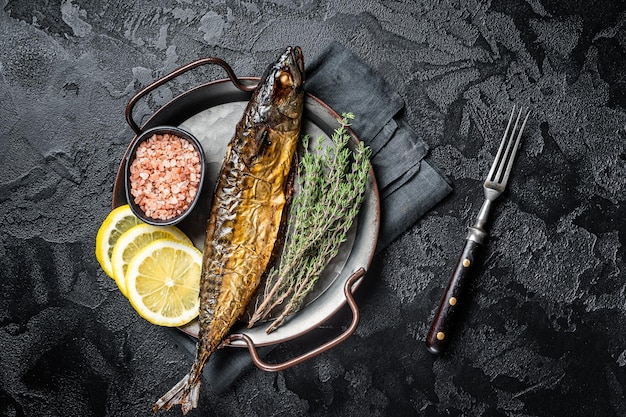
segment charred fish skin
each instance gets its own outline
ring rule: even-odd
[[[273,65],[269,66],[252,96],[236,129],[235,134],[228,146],[214,195],[205,237],[200,292],[199,332],[195,360],[188,374],[153,406],[153,410],[168,409],[180,403],[184,414],[197,406],[203,366],[242,314],[269,266],[283,224],[293,163],[301,126],[304,101],[304,64],[300,47],[288,47]]]
[[[201,302],[199,339],[208,350],[214,350],[244,310],[268,265],[278,233],[285,203],[285,191],[300,131],[303,101],[303,79],[302,54],[300,48],[289,48],[268,71],[255,91],[237,127],[235,136],[229,147],[217,187],[211,216],[208,223],[203,256],[203,269],[200,294]]]

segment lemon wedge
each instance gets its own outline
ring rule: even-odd
[[[142,223],[132,212],[129,205],[123,205],[111,211],[107,216],[101,225],[97,233],[96,240],[96,257],[102,268],[109,277],[114,278],[111,257],[114,245],[122,234],[131,228]]]
[[[149,322],[156,325],[172,327],[186,324],[198,316],[199,310],[199,292],[202,258],[202,254],[196,247],[171,239],[159,239],[142,248],[131,260],[126,271],[126,281],[129,301],[138,313]]]
[[[131,228],[122,234],[118,239],[114,246],[111,256],[111,261],[114,279],[123,295],[127,296],[126,273],[128,265],[132,259],[143,247],[156,240],[166,238],[176,240],[188,245],[192,245],[191,241],[184,233],[174,226],[155,226],[142,223]]]

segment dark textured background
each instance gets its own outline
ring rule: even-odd
[[[253,368],[222,393],[204,385],[196,416],[381,416],[626,416],[625,195],[626,191],[626,4],[622,1],[511,0],[507,1],[268,1],[264,2],[179,0],[90,2],[85,0],[1,1],[0,6],[0,410],[1,416],[151,416],[150,404],[187,371],[191,359],[162,331],[139,318],[100,269],[94,255],[94,234],[111,206],[111,189],[117,165],[132,134],[122,115],[128,99],[142,87],[179,66],[204,56],[224,57],[239,75],[258,75],[286,44],[301,45],[306,56],[313,57],[333,38],[346,45],[396,87],[406,103],[404,117],[431,146],[431,158],[451,180],[455,191],[377,257],[356,298],[362,310],[362,323],[350,339],[332,351],[288,371],[270,374]],[[466,321],[447,356],[435,358],[426,351],[422,342],[468,226],[482,203],[481,187],[512,102],[529,106],[533,111],[509,191],[498,204],[482,273],[476,279]],[[349,312],[343,311],[315,334],[275,348],[266,360],[281,361],[337,334],[349,321]],[[181,91],[224,74],[208,67],[174,82],[136,112],[147,115]]]

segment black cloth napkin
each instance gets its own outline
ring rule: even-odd
[[[306,90],[326,103],[338,113],[351,112],[356,116],[351,128],[356,134],[372,151],[371,161],[378,185],[381,201],[381,219],[377,252],[383,249],[418,220],[425,213],[445,197],[452,189],[447,180],[427,157],[428,145],[398,116],[404,105],[402,98],[389,84],[348,49],[336,42],[331,42],[306,68]],[[204,381],[218,393],[230,386],[241,373],[253,367],[252,361],[246,349],[225,348],[214,353],[204,369]],[[194,355],[196,341],[173,329],[170,334],[178,344]],[[259,348],[260,355],[270,351],[271,347]]]
[[[351,127],[357,135],[372,151],[372,163],[380,192],[381,202],[381,221],[377,251],[382,250],[413,224],[426,212],[445,197],[452,189],[447,180],[427,157],[428,146],[398,115],[405,104],[398,93],[383,79],[349,50],[337,42],[332,42],[307,66],[306,90],[319,98],[339,113],[350,112],[355,113],[355,120]]]

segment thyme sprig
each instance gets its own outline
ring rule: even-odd
[[[293,217],[289,227],[289,243],[280,260],[278,267],[272,270],[268,276],[264,293],[249,322],[250,327],[274,313],[278,315],[265,331],[269,333],[281,325],[288,316],[298,310],[306,296],[311,292],[328,263],[337,255],[340,245],[344,242],[357,214],[364,198],[370,165],[369,160],[372,152],[361,141],[353,152],[347,145],[351,138],[347,129],[354,118],[353,113],[344,113],[331,137],[332,146],[324,146],[323,137],[319,137],[312,150],[304,153],[299,166],[299,193],[295,196],[293,204]],[[303,138],[303,147],[308,150],[311,139],[307,136]],[[281,306],[278,314],[274,311]]]

